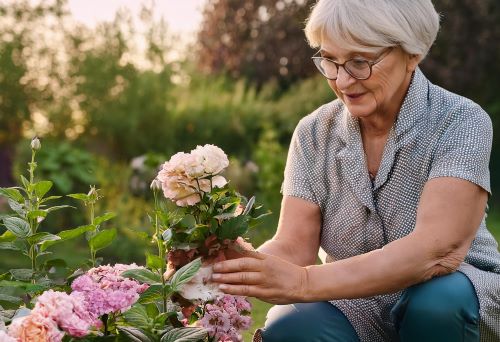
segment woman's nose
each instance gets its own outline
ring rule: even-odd
[[[335,82],[338,89],[345,89],[349,87],[351,85],[356,82],[356,79],[354,78],[348,73],[347,72],[343,66],[340,66],[338,70],[337,78]]]

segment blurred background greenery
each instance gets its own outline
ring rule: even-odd
[[[52,195],[88,191],[89,184],[96,184],[104,197],[99,203],[99,212],[114,211],[119,215],[110,223],[121,231],[119,241],[105,251],[105,260],[144,263],[145,245],[134,238],[134,232],[150,230],[146,214],[151,208],[149,185],[159,163],[178,151],[190,150],[198,144],[212,143],[220,146],[232,158],[228,175],[234,185],[245,195],[253,195],[273,212],[260,227],[251,232],[251,238],[256,246],[272,235],[276,226],[281,197],[279,192],[290,137],[299,119],[324,103],[334,98],[326,83],[315,71],[309,57],[315,52],[308,47],[302,29],[313,0],[207,0],[196,39],[179,54],[178,39],[170,30],[165,21],[156,19],[154,2],[144,3],[140,15],[143,30],[139,32],[128,11],[119,11],[114,20],[90,27],[74,21],[65,0],[37,1],[0,1],[0,186],[11,186],[19,182],[18,175],[25,171],[29,153],[29,140],[35,135],[42,137],[43,148],[39,156],[39,177],[51,179],[55,184]],[[497,93],[500,70],[500,4],[497,0],[433,0],[442,17],[442,27],[435,45],[421,67],[431,81],[477,102],[491,115],[496,133],[500,128],[500,100]],[[500,198],[495,195],[500,189],[500,140],[495,133],[491,163],[492,189],[488,222],[491,230],[500,240]],[[81,210],[64,210],[43,222],[44,229],[55,232],[85,223],[85,207]],[[59,252],[75,265],[86,256],[77,244]],[[29,260],[14,259],[3,251],[0,255],[0,268],[25,265]],[[5,203],[0,203],[0,214],[9,208]],[[266,307],[257,304],[256,310],[264,312]],[[75,204],[65,197],[64,202]]]

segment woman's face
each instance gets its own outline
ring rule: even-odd
[[[349,75],[343,67],[339,67],[337,80],[327,80],[330,86],[340,100],[344,102],[352,116],[362,118],[374,116],[392,116],[398,112],[409,85],[412,73],[418,65],[418,56],[410,56],[400,48],[394,48],[388,51],[384,50],[385,56],[376,64],[372,66],[371,76],[366,80],[358,80]],[[344,49],[330,40],[324,40],[321,45],[321,55],[341,64],[348,60],[356,57],[365,59],[369,61],[376,61],[381,54],[360,53]]]

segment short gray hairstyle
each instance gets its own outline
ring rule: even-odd
[[[436,37],[439,29],[439,16],[430,0],[319,0],[314,7],[305,27],[305,33],[311,47],[320,47],[322,39],[330,39],[348,49],[363,52],[377,52],[384,48],[392,46],[401,46],[404,51],[413,55],[420,55],[420,61],[426,56]]]

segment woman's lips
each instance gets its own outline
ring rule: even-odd
[[[350,94],[344,94],[346,98],[348,98],[350,100],[355,100],[360,98],[360,97],[364,95],[364,93],[354,93]]]

